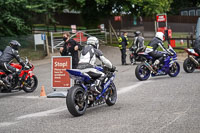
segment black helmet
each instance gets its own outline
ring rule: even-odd
[[[140,31],[136,31],[134,32],[135,36],[138,36],[142,33]]]
[[[18,42],[19,41],[13,40],[10,42],[10,45],[13,49],[18,50],[18,47],[22,45]]]

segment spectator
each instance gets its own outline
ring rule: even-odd
[[[126,32],[125,31],[121,37],[120,36],[118,40],[119,42],[119,46],[121,53],[121,57],[122,65],[127,65],[126,60],[126,46],[129,44],[127,35],[129,34]]]
[[[70,38],[70,33],[68,32],[64,32],[63,35],[64,46],[60,48],[60,54],[63,56],[71,56],[72,58],[72,69],[76,69],[78,65],[79,60],[78,53],[79,48],[80,50],[80,45],[74,40]]]

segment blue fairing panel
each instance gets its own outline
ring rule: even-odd
[[[99,66],[95,66],[95,70],[96,69],[100,71],[103,71],[103,68]]]
[[[70,78],[84,81],[88,81],[92,79],[88,76],[82,73],[82,72],[77,69],[67,69],[66,71],[70,74]]]
[[[69,69],[65,70],[70,74],[72,75],[79,76],[81,75],[81,72],[77,70]]]

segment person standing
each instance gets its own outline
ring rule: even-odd
[[[119,42],[119,46],[121,53],[121,57],[122,65],[127,65],[126,60],[126,55],[127,57],[126,52],[126,46],[129,44],[127,35],[129,34],[126,32],[125,31],[121,37],[120,36],[118,40]]]
[[[64,46],[60,48],[60,52],[61,56],[71,56],[72,58],[72,69],[76,69],[78,65],[79,60],[78,53],[79,48],[80,50],[80,45],[74,40],[70,38],[70,33],[68,32],[64,32],[63,35]]]

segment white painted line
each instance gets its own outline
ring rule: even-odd
[[[18,120],[29,118],[37,117],[41,117],[48,116],[52,114],[64,111],[66,111],[67,107],[66,109],[66,106],[64,106],[50,110],[45,111],[36,113],[24,115],[16,118]]]
[[[16,122],[2,122],[1,124],[0,122],[0,127],[4,127],[12,125],[18,123]]]
[[[15,118],[18,120],[30,118],[37,117],[41,117],[48,116],[52,114],[64,111],[66,111],[67,107],[66,109],[66,106],[64,106],[54,109],[41,112],[30,114],[25,115]],[[153,82],[151,81],[145,81],[143,82],[139,82],[134,85],[122,88],[118,91],[118,94],[122,94],[133,90],[145,83]]]
[[[117,92],[119,95],[125,93],[126,93],[133,90],[137,89],[137,87],[141,86],[143,84],[148,83],[153,81],[142,81],[144,82],[140,81],[142,82],[138,82],[134,85],[122,88],[118,91]]]
[[[184,112],[176,113],[179,115],[173,119],[175,120],[173,120],[168,122],[156,131],[152,132],[154,133],[156,132],[160,132],[165,128],[166,128],[172,124],[183,116],[186,115],[186,114],[189,110],[191,108],[191,104]]]
[[[36,96],[11,96],[14,98],[21,98],[26,99],[24,98],[29,99],[37,99],[42,97]]]

